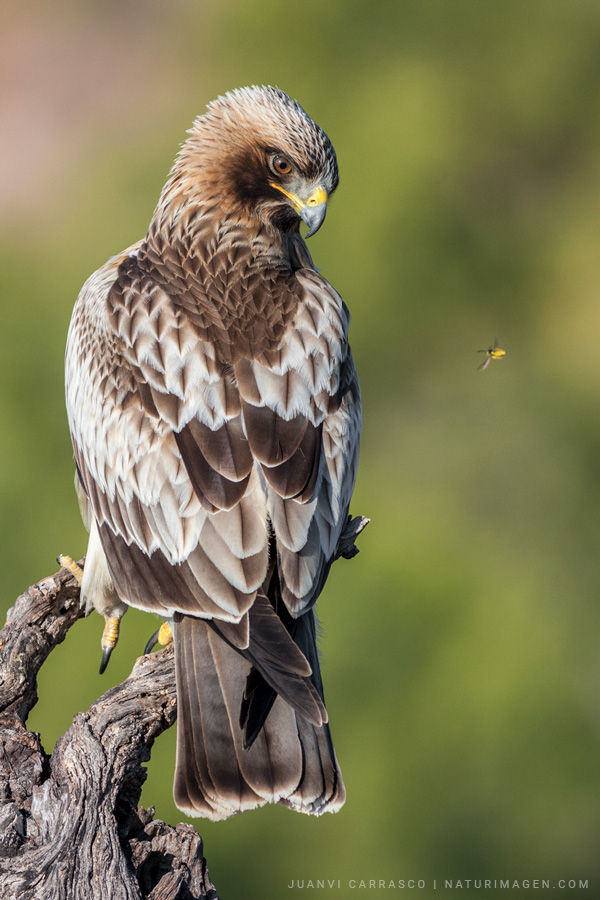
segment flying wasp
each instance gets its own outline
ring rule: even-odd
[[[487,354],[483,362],[478,368],[478,371],[485,370],[492,360],[496,360],[503,359],[507,352],[499,347],[497,337],[492,348],[491,345],[488,349],[480,350],[478,352]]]

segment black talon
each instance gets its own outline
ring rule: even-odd
[[[143,656],[149,654],[158,642],[158,636],[160,631],[160,627],[152,635],[148,641],[145,647]]]
[[[104,647],[102,652],[102,656],[101,663],[99,669],[99,674],[103,674],[108,664],[112,651],[113,647]]]

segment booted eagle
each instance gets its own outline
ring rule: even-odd
[[[179,722],[174,792],[176,805],[188,815],[220,819],[273,801],[313,815],[339,810],[346,795],[330,734],[318,659],[314,605],[324,585],[346,522],[357,469],[361,414],[358,381],[347,340],[349,313],[342,299],[315,268],[298,227],[303,220],[312,235],[324,221],[327,201],[339,182],[336,155],[327,136],[292,98],[272,87],[250,87],[219,96],[194,123],[164,187],[146,236],[101,267],[84,285],[73,312],[66,353],[66,397],[82,509],[90,534],[81,593],[86,606],[117,620],[130,605],[168,618],[174,638]]]

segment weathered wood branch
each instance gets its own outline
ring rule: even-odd
[[[153,812],[137,808],[145,775],[141,765],[149,759],[153,740],[176,720],[176,706],[173,649],[140,658],[126,681],[106,692],[84,713],[78,714],[50,757],[45,754],[37,735],[25,729],[26,716],[37,701],[36,676],[51,650],[63,640],[70,626],[83,615],[79,602],[79,588],[73,577],[64,570],[32,587],[16,600],[0,637],[0,897],[24,900],[96,900],[114,900],[218,898],[204,862],[202,842],[192,825],[180,824],[174,828],[152,818]]]
[[[176,721],[176,698],[173,648],[138,659],[129,678],[100,697],[87,712],[76,715],[70,729],[59,739],[51,756],[45,754],[38,735],[26,729],[27,716],[37,701],[36,674],[54,647],[63,641],[70,627],[84,615],[79,602],[79,587],[73,576],[64,569],[31,587],[16,601],[0,634],[0,899],[5,900],[154,900],[218,900],[204,861],[202,840],[191,825],[179,824],[175,828],[153,818],[154,810],[137,809],[146,772],[141,765],[149,760],[153,740]],[[348,521],[335,555],[351,558],[357,551],[354,542],[369,520],[360,517]]]

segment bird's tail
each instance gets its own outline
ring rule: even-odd
[[[251,636],[248,660],[206,621],[192,617],[175,615],[174,630],[177,678],[178,716],[177,755],[174,786],[175,804],[188,815],[219,820],[270,802],[279,802],[295,810],[314,815],[337,811],[344,803],[345,791],[340,770],[336,760],[324,706],[315,712],[314,693],[318,690],[317,701],[322,697],[313,616],[311,612],[303,617],[295,641],[310,665],[310,678],[277,667],[285,661],[276,654],[265,662]],[[247,709],[248,686],[253,681],[268,679],[269,684],[262,692],[264,701],[261,722],[249,742],[244,726]],[[259,677],[255,665],[261,666]]]

